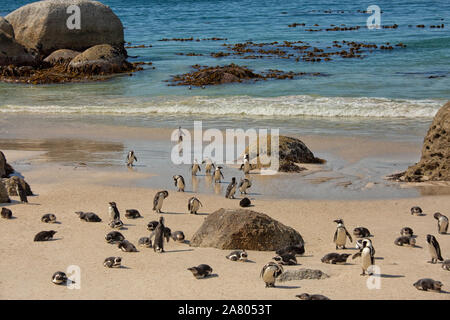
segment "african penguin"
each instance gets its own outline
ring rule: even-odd
[[[412,207],[410,211],[411,211],[411,215],[415,215],[418,216],[422,215],[423,212],[421,208],[417,206],[413,206],[415,207]]]
[[[229,199],[233,199],[236,197],[234,197],[236,190],[236,178],[234,177],[233,176],[232,180],[228,186],[226,190],[225,198]]]
[[[336,245],[336,249],[339,249],[339,247],[342,247],[342,249],[345,249],[345,245],[346,243],[347,237],[349,238],[350,242],[352,242],[352,238],[351,236],[345,227],[342,219],[338,219],[333,221],[337,224],[337,228],[335,232],[333,241],[334,241]]]
[[[323,295],[317,294],[313,294],[311,295],[307,293],[301,293],[303,294],[296,295],[296,297],[302,300],[330,300],[329,298]]]
[[[147,226],[147,230],[152,231],[154,231],[159,223],[158,221],[152,221],[148,223]]]
[[[262,269],[260,275],[265,283],[265,287],[267,288],[271,287],[275,287],[275,284],[276,278],[280,276],[283,272],[283,268],[282,266],[278,264],[273,262],[268,262]]]
[[[45,223],[55,223],[56,221],[56,216],[53,214],[49,214],[51,213],[47,214],[46,214],[41,217],[41,221]]]
[[[197,265],[199,266],[188,268],[187,270],[191,271],[195,278],[198,279],[204,278],[211,275],[213,270],[209,265],[203,264]]]
[[[297,265],[297,260],[294,254],[286,253],[287,254],[278,255],[272,258],[273,260],[277,261],[278,264],[285,265]]]
[[[174,175],[173,178],[174,182],[178,192],[184,192],[185,187],[185,183],[184,178],[180,175]]]
[[[250,180],[245,178],[240,180],[239,187],[238,185],[241,194],[247,194],[247,189],[251,187],[252,185]]]
[[[441,234],[446,234],[448,229],[449,223],[449,221],[447,217],[438,212],[437,212],[433,215],[436,220],[438,220],[438,233]]]
[[[363,247],[361,251],[353,255],[352,259],[354,259],[357,257],[361,257],[361,265],[362,271],[361,275],[363,276],[367,273],[366,272],[370,275],[374,274],[373,273],[371,269],[370,271],[371,268],[374,264],[374,257],[371,249],[368,245],[367,239],[364,239],[362,243],[363,243]]]
[[[353,231],[353,235],[354,235],[358,238],[365,238],[370,236],[371,235],[369,230],[367,228],[363,227],[355,227]]]
[[[215,169],[215,166],[213,162],[212,163],[210,159],[209,159],[202,161],[202,164],[205,164],[206,162],[205,169],[205,173],[207,174],[211,174],[212,169]]]
[[[356,241],[356,245],[355,247],[360,250],[361,252],[364,247],[363,242],[365,242],[367,247],[369,247],[371,251],[371,255],[374,256],[375,254],[375,250],[373,246],[372,241],[369,239],[360,239]]]
[[[251,166],[249,160],[249,154],[245,154],[244,157],[244,161],[241,165],[239,169],[243,171],[245,175],[249,174],[250,170],[251,170]]]
[[[92,212],[86,212],[78,211],[80,212],[75,212],[75,214],[79,215],[79,218],[87,222],[100,222],[102,221],[100,217],[94,213]]]
[[[409,227],[405,227],[401,229],[400,234],[403,236],[407,236],[412,237],[413,235],[413,229]]]
[[[127,158],[126,160],[127,166],[133,166],[134,161],[138,161],[137,157],[135,155],[133,150],[132,150],[128,152]]]
[[[438,261],[436,260],[442,261],[444,260],[441,255],[441,251],[440,246],[436,238],[432,235],[428,234],[427,236],[427,240],[429,251],[431,255],[431,260],[430,262],[434,264]]]
[[[249,200],[246,196],[245,198],[241,199],[239,204],[240,206],[246,208],[244,207],[249,207],[251,204],[250,198]]]
[[[196,176],[197,172],[201,172],[201,168],[197,161],[197,159],[195,159],[193,164],[191,166],[191,171],[192,175]]]
[[[123,223],[119,218],[118,220],[114,220],[109,223],[109,226],[113,229],[121,229],[123,227]]]
[[[424,279],[420,279],[412,285],[416,288],[416,289],[426,291],[431,291],[440,292],[443,285],[442,282],[427,278],[422,278]]]
[[[109,202],[109,213],[110,221],[119,220],[120,220],[120,213],[115,202]]]
[[[125,240],[125,238],[120,232],[116,231],[110,231],[105,237],[106,242],[109,243],[115,243],[120,242],[124,240]]]
[[[164,252],[164,237],[166,232],[164,224],[164,218],[160,216],[159,222],[152,234],[151,234],[150,238],[155,237],[153,244],[153,248],[155,252],[157,251],[161,253]]]
[[[12,217],[12,212],[11,210],[6,208],[2,208],[1,211],[1,217],[5,219],[11,219]]]
[[[232,252],[226,256],[226,258],[232,261],[237,261],[244,262],[248,260],[248,255],[246,251],[244,250],[237,250]]]
[[[117,268],[121,266],[122,257],[109,257],[105,259],[103,265],[108,268]]]
[[[394,242],[395,245],[400,246],[405,246],[403,245],[414,247],[416,243],[416,242],[415,238],[408,236],[400,236],[402,237],[398,237]]]
[[[222,167],[220,166],[219,166],[215,168],[214,177],[214,181],[215,183],[219,183],[221,182],[221,178],[225,179],[224,178],[224,177],[221,171]]]
[[[153,202],[153,210],[157,212],[155,213],[162,213],[161,209],[163,204],[164,199],[168,197],[168,191],[164,190],[163,191],[159,191],[155,194]]]
[[[351,254],[345,254],[333,253],[329,253],[322,257],[321,261],[322,263],[333,264],[344,264],[346,263],[348,258]]]
[[[442,268],[445,270],[450,271],[450,259],[445,260],[442,264]]]
[[[176,231],[172,233],[171,232],[171,236],[173,240],[173,241],[181,243],[184,243],[185,239],[185,236],[183,232],[181,231]]]
[[[198,211],[200,206],[203,206],[199,199],[195,197],[191,197],[188,201],[188,209],[191,215],[192,214],[197,214]]]
[[[53,236],[57,233],[57,231],[51,230],[49,231],[42,231],[36,234],[34,238],[34,241],[47,241],[52,240]]]
[[[292,254],[296,256],[301,255],[302,255],[305,253],[305,249],[304,244],[300,244],[296,245],[290,245],[277,250],[276,249],[276,254],[280,255],[287,254]]]
[[[64,272],[58,271],[52,275],[52,281],[54,284],[61,285],[67,283],[68,279],[67,275]]]
[[[134,219],[142,217],[139,212],[138,210],[134,209],[127,209],[125,215],[125,217],[130,219]]]
[[[142,247],[151,248],[152,246],[152,242],[149,237],[141,237],[138,241],[138,245]]]
[[[132,243],[127,240],[123,240],[118,243],[118,248],[123,251],[126,252],[137,252],[137,250],[136,248]]]

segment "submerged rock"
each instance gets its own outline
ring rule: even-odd
[[[107,44],[123,46],[124,42],[124,37],[123,26],[120,20],[109,7],[97,1],[81,0],[73,0],[69,1],[61,0],[45,0],[31,3],[21,7],[9,14],[5,17],[13,27],[17,42],[28,48],[36,49],[44,56],[45,56],[56,50],[66,48],[79,51],[83,51],[95,45],[107,43]],[[81,29],[72,29],[67,27],[67,22],[71,14],[66,13],[70,5],[76,5],[80,10]]]
[[[410,167],[403,173],[391,176],[394,179],[398,181],[416,182],[429,181],[450,181],[450,102],[448,102],[437,112],[424,140],[422,151],[422,155],[420,161],[416,164]]]
[[[214,212],[207,217],[200,228],[193,236],[189,245],[196,247],[212,247],[222,249],[230,249],[272,251],[284,246],[303,244],[304,242],[300,234],[292,228],[284,225],[265,214],[245,209],[224,209],[223,208]]]

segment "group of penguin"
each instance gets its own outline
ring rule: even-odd
[[[297,265],[296,257],[305,253],[304,243],[287,247],[276,250],[275,262],[271,261],[263,266],[260,275],[265,284],[266,288],[275,287],[276,280],[284,271],[282,265]],[[153,248],[155,252],[164,252],[164,239],[167,243],[171,237],[176,242],[185,242],[185,237],[182,231],[172,232],[164,223],[164,219],[161,215],[158,221],[152,221],[147,224],[147,229],[152,232],[149,237],[142,237],[137,241],[140,247]],[[372,235],[366,227],[358,227],[353,230],[353,235],[360,239],[355,242],[359,252],[353,255],[352,259],[361,258],[362,275],[372,275],[375,256],[375,251],[372,241],[368,238]],[[442,269],[450,271],[450,259],[444,261],[438,241],[433,235],[427,234],[427,241],[432,263],[442,261]],[[125,252],[137,252],[137,248],[118,231],[111,231],[105,237],[106,243],[117,244],[118,248]],[[346,228],[342,219],[333,220],[337,225],[333,240],[336,250],[345,248],[347,238],[353,243],[352,237]],[[243,195],[251,185],[250,179],[242,178],[238,187],[234,177],[227,188],[225,197],[233,200],[237,186]],[[400,232],[401,236],[393,242],[399,246],[415,246],[415,236],[411,227],[403,227]],[[109,226],[113,229],[120,229],[124,226],[120,218],[120,213],[115,202],[109,202]],[[442,283],[425,277],[412,284],[419,290],[441,291]],[[345,264],[350,254],[328,253],[320,260],[324,263],[337,264]],[[200,265],[188,268],[197,279],[208,277],[212,274],[213,269],[207,264]],[[154,194],[153,209],[156,213],[162,213],[163,202],[169,195],[168,191],[164,190]],[[205,172],[209,175],[214,168],[214,181],[219,184],[223,178],[222,168],[209,161],[205,162]],[[438,221],[438,234],[447,234],[449,223],[448,218],[440,213],[436,213],[432,216]],[[248,253],[244,250],[235,250],[225,257],[230,260],[243,262],[248,261]],[[98,215],[92,212],[80,212],[75,212],[81,220],[88,222],[101,222],[102,220]],[[202,205],[199,199],[192,196],[188,201],[188,210],[190,214],[196,214]],[[56,232],[55,230],[37,232],[33,241],[47,241],[52,239]],[[108,268],[117,268],[121,266],[122,257],[107,257],[102,264]],[[64,272],[58,271],[53,274],[52,282],[59,285],[67,283],[69,279]],[[179,174],[172,177],[178,192],[184,192],[185,186],[184,178]],[[304,293],[296,296],[300,299],[307,300],[327,300],[327,297],[317,294],[312,295]],[[247,153],[240,168],[246,176],[252,168],[249,161]],[[134,219],[142,217],[137,209],[127,209],[124,217]],[[56,223],[56,215],[48,213],[41,217],[41,221],[45,223]],[[127,166],[132,166],[137,159],[133,151],[129,151],[127,158]],[[12,219],[12,211],[6,208],[2,208],[1,217],[7,219]],[[200,165],[196,160],[191,167],[192,175],[196,175],[201,169]],[[422,208],[418,207],[411,207],[411,215],[423,216]],[[24,194],[19,186],[18,194],[23,202],[27,202],[26,197],[22,200]]]

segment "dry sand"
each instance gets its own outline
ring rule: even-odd
[[[298,258],[299,266],[286,266],[285,270],[304,268],[319,269],[329,275],[328,279],[279,282],[277,288],[266,289],[259,275],[262,266],[273,258],[274,252],[249,251],[249,263],[232,262],[224,258],[229,251],[207,248],[193,248],[186,244],[169,242],[163,254],[154,253],[152,249],[139,248],[137,254],[118,251],[117,246],[105,243],[104,236],[112,230],[107,225],[108,201],[115,201],[124,216],[125,209],[138,209],[145,218],[133,220],[123,218],[127,230],[121,230],[125,237],[136,245],[139,238],[148,235],[145,224],[160,217],[151,210],[155,190],[133,187],[132,180],[138,178],[152,179],[152,176],[134,172],[114,172],[87,167],[51,166],[32,162],[24,174],[37,196],[29,198],[29,204],[20,204],[16,201],[6,206],[13,210],[14,220],[0,220],[0,271],[0,299],[296,299],[295,295],[305,292],[325,295],[332,299],[450,299],[450,293],[420,292],[411,285],[420,278],[432,278],[443,282],[445,290],[450,290],[450,272],[443,270],[440,264],[433,265],[427,262],[430,258],[427,247],[426,234],[434,234],[440,243],[444,259],[449,258],[450,235],[437,235],[437,224],[431,215],[437,211],[450,215],[450,196],[433,196],[405,199],[374,201],[330,201],[253,199],[253,210],[263,212],[300,232],[305,240],[306,254]],[[330,265],[321,263],[320,259],[327,253],[336,251],[332,241],[336,218],[343,218],[350,232],[355,226],[366,226],[374,235],[372,239],[376,252],[376,265],[380,267],[380,289],[369,289],[366,285],[367,277],[362,277],[358,259],[349,259],[347,265]],[[187,200],[193,193],[177,193],[173,188],[163,206],[166,223],[173,231],[183,230],[188,240],[202,223],[206,215],[220,208],[238,208],[239,200],[231,200],[215,195],[198,195],[204,206],[197,215],[187,214]],[[71,289],[50,283],[54,271],[65,271],[69,265],[79,266],[81,271],[80,289]],[[404,226],[412,227],[418,236],[416,248],[398,247],[392,244]],[[216,276],[201,280],[196,280],[186,268],[202,263],[210,264]],[[73,213],[80,210],[97,212],[104,220],[100,223],[85,223]],[[34,235],[40,230],[58,230],[53,242],[33,242]],[[124,269],[109,269],[103,267],[103,260],[110,256],[122,256]],[[8,161],[23,160],[37,154],[20,151],[14,152],[5,150]],[[51,225],[42,223],[39,218],[46,213],[55,213],[60,224]],[[420,205],[427,215],[419,217],[410,215],[410,207]],[[355,253],[354,242],[346,249],[338,252]],[[190,191],[190,177],[187,181],[187,191]],[[127,187],[123,187],[123,181],[129,182]]]

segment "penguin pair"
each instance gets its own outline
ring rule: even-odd
[[[202,164],[205,164],[205,173],[208,175],[210,175],[213,168],[215,171],[215,166],[213,162],[212,163],[210,159],[206,159],[208,160],[204,160],[203,159]]]
[[[235,250],[237,251],[233,251],[228,255],[225,257],[229,260],[234,261],[246,262],[248,259],[248,255],[246,251],[244,250]]]

